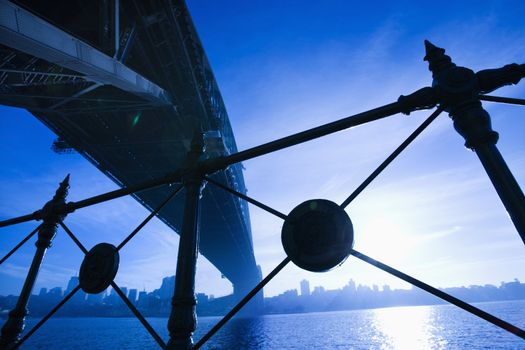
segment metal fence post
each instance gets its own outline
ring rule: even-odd
[[[37,248],[21,292],[14,309],[9,312],[9,316],[1,331],[0,345],[0,349],[4,349],[15,348],[25,327],[25,318],[28,313],[27,305],[32,291],[41,265],[47,249],[51,247],[51,243],[56,233],[59,222],[64,219],[65,214],[56,214],[56,209],[65,204],[65,200],[69,189],[69,175],[64,179],[60,184],[54,196],[50,201],[46,203],[42,210],[43,214],[43,223],[38,233],[38,239],[35,244]]]
[[[525,74],[525,69],[523,65],[512,64],[498,69],[483,70],[476,72],[464,67],[456,66],[442,48],[437,47],[425,40],[426,53],[425,60],[429,62],[429,69],[433,75],[433,87],[439,97],[440,103],[453,119],[455,129],[466,141],[465,146],[475,151],[523,241],[525,244],[525,197],[521,189],[500,153],[496,145],[498,138],[498,133],[492,130],[490,114],[484,110],[480,101],[480,93],[489,92],[506,85],[517,84]]]
[[[183,179],[184,186],[186,191],[184,213],[180,236],[176,273],[175,288],[172,300],[172,307],[168,323],[168,327],[170,338],[166,348],[172,350],[190,350],[193,345],[192,335],[197,326],[195,288],[195,277],[198,252],[199,230],[199,205],[204,183],[204,176],[198,166],[198,161],[203,151],[203,144],[202,135],[200,134],[193,138],[191,149],[188,155],[186,163],[187,172]]]

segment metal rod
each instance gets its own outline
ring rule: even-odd
[[[374,109],[351,116],[304,131],[239,152],[232,154],[228,156],[207,161],[204,167],[207,173],[223,169],[230,165],[250,159],[302,143],[346,129],[402,112],[403,108],[401,103],[395,102]]]
[[[205,180],[214,185],[240,198],[245,200],[250,203],[276,216],[284,220],[288,217],[284,214],[248,196],[230,188],[214,180],[209,177],[205,177]]]
[[[77,202],[69,202],[62,207],[56,209],[57,213],[70,213],[78,209],[101,203],[131,194],[145,190],[150,189],[167,184],[179,182],[180,178],[180,172],[175,172],[171,174],[151,180],[146,181],[139,184],[130,186],[85,199]],[[0,227],[4,227],[19,223],[25,222],[33,220],[38,220],[42,218],[42,212],[40,210],[31,214],[11,219],[0,221]]]
[[[170,338],[166,349],[175,350],[183,350],[191,349],[193,344],[192,335],[196,328],[195,276],[198,252],[200,199],[203,185],[203,179],[194,174],[185,183],[186,194],[184,211],[180,237],[176,271],[174,294],[172,300],[172,307],[168,323],[168,327]]]
[[[61,302],[58,304],[44,317],[26,334],[20,340],[15,346],[13,349],[15,349],[19,347],[33,334],[50,318],[70,299],[73,297],[76,292],[81,288],[78,284],[67,296],[63,298]]]
[[[479,99],[484,101],[497,102],[510,104],[521,105],[525,105],[525,99],[511,98],[507,97],[503,97],[487,95],[479,95]]]
[[[422,289],[464,310],[489,322],[521,338],[525,339],[525,331],[513,325],[490,314],[467,303],[444,292],[406,274],[355,250],[352,250],[351,254],[356,257],[384,271],[397,277]]]
[[[172,198],[178,194],[183,187],[183,185],[180,185],[153,211],[121,242],[117,247],[117,250],[119,250],[129,242],[155,215],[157,215],[160,211]]]
[[[441,108],[437,108],[431,115],[395,150],[363,181],[345,201],[341,203],[340,207],[344,209],[387,167],[403,150],[407,148],[409,144],[417,138],[440,114],[443,110]]]
[[[0,221],[0,227],[5,227],[29,221],[35,220],[39,220],[41,217],[40,213],[38,211],[31,214],[26,215],[2,221]]]
[[[291,261],[289,257],[287,257],[275,268],[260,282],[229,312],[205,335],[198,341],[193,348],[193,350],[197,350],[207,341],[227,322],[247,303],[274,277]]]
[[[9,312],[7,320],[3,326],[1,331],[0,348],[8,348],[14,346],[19,342],[20,338],[19,338],[25,326],[25,319],[28,313],[27,305],[41,265],[47,248],[43,246],[39,246],[36,251],[23,286],[14,308]]]
[[[71,212],[75,210],[104,202],[148,189],[152,189],[153,188],[171,183],[175,183],[180,180],[180,176],[179,172],[175,172],[175,173],[165,176],[151,180],[146,181],[139,184],[130,186],[96,196],[76,202],[69,202],[67,205],[67,212]]]
[[[36,234],[42,225],[41,223],[39,226],[38,226],[28,235],[21,241],[9,252],[0,260],[0,265],[4,262],[14,253],[26,242],[34,236],[34,234]]]
[[[507,211],[524,244],[525,244],[525,196],[495,144],[482,144],[476,146],[474,149]]]
[[[111,286],[113,287],[116,292],[136,317],[142,324],[159,345],[163,349],[167,348],[165,343],[143,316],[131,302],[115,282],[111,282]]]
[[[76,237],[71,230],[67,227],[63,221],[60,221],[59,224],[74,242],[82,251],[85,254],[89,253],[88,252],[88,251],[84,246]]]

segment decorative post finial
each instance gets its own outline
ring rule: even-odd
[[[447,69],[455,66],[450,57],[445,54],[445,49],[437,47],[429,41],[427,40],[424,41],[426,54],[424,60],[429,62],[429,69],[433,74],[434,79],[438,74]]]
[[[60,200],[61,202],[65,202],[65,198],[67,197],[69,190],[70,186],[69,181],[70,183],[70,174],[67,174],[67,175],[64,179],[59,185],[59,187],[56,192],[54,198],[53,196],[53,200]]]

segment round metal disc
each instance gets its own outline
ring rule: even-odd
[[[115,277],[119,266],[119,254],[116,247],[107,243],[100,243],[92,248],[86,255],[81,265],[79,275],[79,284],[82,290],[89,294],[97,294],[105,290],[111,283]]]
[[[326,271],[342,263],[349,255],[353,246],[353,227],[350,219],[346,212],[334,202],[321,199],[305,201],[291,211],[284,223],[281,237],[284,250],[290,259],[299,267],[309,271],[318,272]]]

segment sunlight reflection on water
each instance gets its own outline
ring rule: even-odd
[[[447,342],[444,338],[439,336],[442,326],[436,324],[433,315],[433,311],[431,307],[421,307],[417,308],[409,307],[395,307],[397,308],[379,309],[373,311],[374,317],[374,321],[373,326],[376,332],[375,337],[377,342],[381,344],[381,349],[437,349],[446,348]]]

